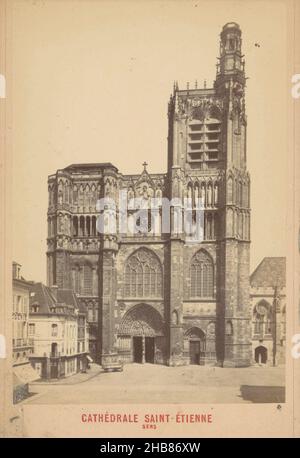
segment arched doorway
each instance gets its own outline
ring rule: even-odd
[[[267,364],[268,354],[267,348],[261,345],[255,348],[255,362],[259,364]]]
[[[189,343],[189,354],[190,364],[195,365],[204,365],[205,363],[206,338],[205,334],[200,328],[196,327],[192,327],[187,331],[185,335],[186,339],[188,339]]]
[[[159,312],[151,306],[147,304],[140,304],[135,306],[126,313],[120,325],[118,336],[118,341],[119,353],[130,353],[130,357],[129,360],[136,363],[160,363],[164,363],[165,347],[165,341],[163,321]]]

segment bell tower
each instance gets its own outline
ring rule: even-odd
[[[245,74],[245,65],[241,51],[241,31],[239,27],[236,23],[228,23],[223,28],[220,37],[220,56],[218,60],[216,80],[214,85],[217,96],[222,97],[224,105],[226,118],[223,134],[223,149],[225,150],[226,166],[225,168],[229,169],[233,167],[242,170],[246,170],[246,126],[245,103],[245,85],[246,81]]]
[[[192,298],[198,306],[204,308],[205,298],[203,292],[198,292],[197,298],[191,297],[195,293],[189,285],[185,287],[179,282],[186,272],[178,261],[184,256],[188,259],[198,250],[205,250],[210,254],[215,270],[214,285],[215,289],[210,298],[214,308],[216,329],[215,336],[215,358],[219,365],[236,367],[249,365],[251,356],[249,301],[250,222],[250,178],[247,171],[246,150],[246,131],[247,123],[245,111],[245,67],[242,52],[242,34],[238,24],[231,22],[224,25],[220,35],[220,50],[218,59],[216,79],[212,87],[207,87],[206,82],[201,88],[196,81],[194,88],[188,83],[185,89],[180,89],[175,82],[168,108],[169,129],[168,138],[168,161],[169,195],[172,198],[190,197],[193,208],[200,196],[204,207],[203,228],[203,239],[191,248],[186,242],[186,236],[176,237],[173,233],[170,238],[170,291],[170,316],[175,312],[184,317],[186,297]],[[170,327],[170,353],[175,355],[173,361],[182,359],[180,352],[176,352],[176,345],[180,347],[184,341],[188,324],[184,322],[183,330],[179,326]],[[201,322],[199,326],[206,332],[208,324],[205,317],[199,312]],[[186,351],[183,347],[183,358]]]
[[[223,353],[222,359],[224,366],[249,366],[251,357],[249,303],[250,223],[250,177],[247,171],[246,152],[246,131],[247,123],[245,111],[245,67],[241,47],[242,40],[240,26],[235,23],[229,23],[224,26],[220,35],[220,56],[218,60],[216,80],[214,86],[217,96],[223,99],[223,119],[222,146],[224,161],[221,208],[222,222],[220,245],[220,286],[218,294],[219,298],[219,343]]]

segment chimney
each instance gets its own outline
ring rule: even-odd
[[[13,279],[20,279],[21,277],[20,275],[21,265],[15,262],[14,261],[12,266],[13,270]]]

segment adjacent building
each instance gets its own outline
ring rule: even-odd
[[[235,367],[250,365],[252,357],[251,340],[249,265],[250,237],[250,178],[247,170],[245,88],[246,79],[242,49],[241,29],[237,23],[226,23],[221,32],[216,78],[212,87],[179,88],[176,82],[168,104],[168,164],[166,173],[149,173],[145,162],[141,174],[123,174],[111,163],[75,164],[59,170],[48,177],[49,204],[48,209],[48,244],[47,257],[49,286],[58,285],[59,289],[73,289],[82,308],[88,311],[91,325],[90,351],[96,359],[106,365],[117,357],[124,362],[143,362],[172,365],[195,364],[216,364]],[[107,234],[98,234],[96,224],[98,213],[96,205],[99,198],[109,198],[118,203],[120,190],[127,193],[126,227]],[[203,239],[197,243],[189,243],[187,231],[178,231],[175,222],[182,219],[184,198],[188,199],[194,216],[200,199],[204,206]],[[144,209],[152,209],[152,215],[146,222],[147,230],[131,231],[133,225],[141,225],[141,218],[136,218],[136,201],[142,199]],[[162,197],[178,200],[170,208],[171,227],[169,231],[162,230]],[[62,344],[56,338],[57,351],[62,353]],[[117,218],[120,219],[119,204],[116,205]],[[50,358],[49,341],[46,353]],[[153,196],[156,200],[153,208]]]
[[[24,399],[28,394],[28,384],[33,381],[39,378],[38,374],[33,370],[29,359],[32,355],[33,351],[33,340],[28,334],[29,305],[30,291],[32,284],[24,279],[21,275],[21,265],[13,261],[12,269],[13,285],[13,298],[12,321],[12,330],[13,340],[12,344],[13,354],[13,396],[14,404]]]
[[[283,257],[265,257],[252,274],[250,278],[251,288],[251,305],[252,327],[252,358],[254,363],[272,365],[285,364],[286,322],[286,259]]]
[[[65,377],[75,374],[80,371],[85,371],[87,366],[88,350],[88,331],[86,319],[86,312],[78,301],[73,291],[66,289],[61,289],[56,286],[48,287],[41,283],[35,283],[31,285],[30,294],[29,336],[34,340],[34,351],[30,359],[32,364],[35,369],[43,379],[49,379]]]

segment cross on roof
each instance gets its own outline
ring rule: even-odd
[[[148,164],[145,160],[142,165],[143,165],[144,169],[145,172],[146,170],[146,166],[147,168]]]

